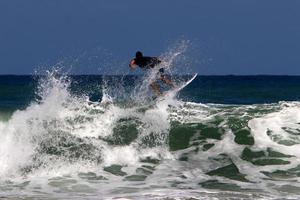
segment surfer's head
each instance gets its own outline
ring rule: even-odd
[[[136,53],[136,58],[140,58],[143,57],[143,56],[142,52],[138,51]]]

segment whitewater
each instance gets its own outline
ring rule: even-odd
[[[54,70],[38,78],[34,99],[23,109],[16,109],[7,116],[0,119],[0,197],[6,199],[177,199],[298,199],[300,195],[300,103],[296,101],[281,101],[273,103],[235,104],[201,103],[188,100],[176,92],[159,101],[152,100],[151,91],[148,86],[155,76],[155,72],[150,72],[143,77],[137,77],[131,80],[130,87],[125,85],[126,77],[108,77],[102,76],[103,82],[92,89],[102,95],[98,100],[94,100],[87,94],[74,92],[71,85],[75,81],[70,76],[61,75]],[[192,84],[185,89],[193,96],[197,92]],[[188,80],[191,76],[176,77],[179,83]],[[76,87],[83,88],[79,82]]]

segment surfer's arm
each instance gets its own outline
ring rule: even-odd
[[[135,69],[137,65],[136,64],[134,59],[132,59],[129,64],[129,66],[131,69]]]

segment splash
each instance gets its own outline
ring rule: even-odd
[[[151,108],[144,105],[149,95],[149,84],[156,80],[157,70],[150,70],[137,87],[134,83],[133,92],[127,92],[123,79],[120,81],[103,77],[102,94],[101,102],[91,102],[88,96],[76,96],[71,93],[70,88],[72,81],[67,75],[60,75],[60,70],[55,69],[47,72],[45,76],[40,76],[36,94],[37,99],[24,110],[15,112],[7,123],[1,124],[1,140],[3,144],[0,148],[1,177],[19,176],[37,171],[62,168],[66,165],[71,165],[86,162],[95,165],[119,164],[123,165],[136,163],[145,157],[156,148],[160,149],[155,151],[158,157],[168,154],[167,145],[168,132],[170,128],[168,108],[171,99],[162,102]],[[163,56],[163,62],[158,68],[163,67],[170,72],[171,67],[179,55],[183,53],[187,46],[183,42],[179,47]],[[129,107],[117,103],[121,98],[128,102],[128,93],[134,103],[143,102],[137,105]],[[129,129],[130,135],[119,136]],[[126,137],[131,137],[131,141],[127,141]]]
[[[300,167],[299,138],[300,102],[281,102],[272,104],[240,105],[205,104],[183,101],[176,98],[176,94],[169,95],[165,98],[158,101],[149,100],[148,85],[154,78],[155,72],[150,72],[142,79],[133,79],[130,85],[126,85],[129,77],[102,77],[101,85],[94,88],[102,98],[98,101],[92,101],[88,95],[73,93],[72,78],[55,71],[48,71],[45,76],[40,76],[38,87],[36,93],[37,98],[25,109],[14,112],[8,121],[0,122],[0,188],[6,197],[16,197],[21,189],[26,197],[41,197],[42,192],[54,198],[65,198],[80,199],[84,195],[93,198],[128,198],[133,199],[174,198],[178,197],[199,199],[203,197],[221,199],[225,196],[248,199],[298,198],[300,185],[299,173]],[[170,66],[173,66],[177,57],[171,53]]]
[[[159,74],[159,70],[160,68],[164,68],[166,74],[170,77],[174,74],[178,73],[177,69],[176,68],[176,63],[179,61],[183,61],[184,59],[184,54],[186,51],[188,47],[189,42],[187,41],[182,40],[167,51],[166,53],[159,56],[162,62],[154,68],[150,70],[147,70],[144,76],[142,81],[138,82],[133,90],[131,94],[131,99],[133,99],[144,104],[146,103],[153,94],[153,92],[150,87],[151,83],[155,82],[160,85],[160,86],[163,90],[166,86],[164,84],[160,84],[160,81],[158,81]],[[183,77],[177,76],[176,79],[171,80],[176,83],[184,82],[185,80],[181,78]],[[185,71],[181,68],[180,73],[181,74]]]
[[[148,155],[151,149],[160,148],[166,148],[166,137],[169,127],[169,121],[166,107],[150,109],[144,112],[139,110],[139,107],[127,108],[121,107],[114,103],[114,99],[106,93],[105,87],[103,90],[102,102],[91,102],[87,96],[78,97],[71,94],[70,89],[71,80],[66,76],[58,75],[57,71],[52,71],[41,77],[37,92],[37,100],[24,110],[15,112],[7,123],[1,125],[1,144],[0,149],[1,177],[18,177],[24,174],[32,174],[43,171],[63,170],[64,166],[80,166],[81,170],[85,166],[104,166],[113,164],[128,165],[136,164],[139,160]],[[121,135],[128,130],[130,135]],[[131,137],[130,141],[125,137]]]

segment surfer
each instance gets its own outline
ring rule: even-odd
[[[143,56],[142,52],[138,51],[137,50],[135,58],[130,61],[129,66],[131,69],[135,69],[137,65],[138,66],[143,69],[149,69],[153,68],[161,63],[161,61],[159,58],[155,57],[151,57]],[[164,68],[160,68],[158,71],[157,75],[159,75],[159,79],[166,84],[172,88],[174,88],[174,86],[170,79],[168,79],[164,73]],[[157,96],[161,95],[162,93],[158,84],[155,81],[151,83],[150,86],[154,92]]]

